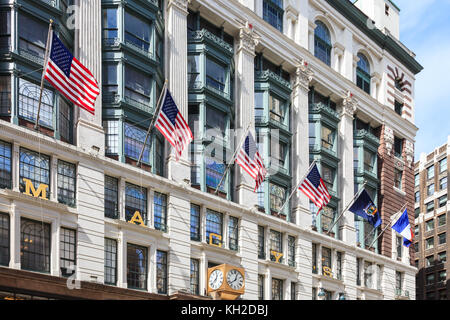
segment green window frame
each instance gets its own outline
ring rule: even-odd
[[[357,58],[358,56],[359,60],[357,64],[356,72],[357,80],[357,86],[370,95],[371,82],[370,69],[370,65],[368,60],[365,55],[361,54],[363,53],[358,53]]]

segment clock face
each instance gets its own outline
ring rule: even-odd
[[[237,270],[235,269],[231,269],[227,274],[227,282],[230,287],[235,290],[238,290],[242,288],[244,283],[244,279],[242,274]]]
[[[223,282],[223,272],[220,270],[214,270],[210,275],[209,281],[209,285],[211,289],[215,290],[221,287],[221,286]]]

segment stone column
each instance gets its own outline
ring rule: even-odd
[[[166,48],[166,76],[168,80],[168,87],[184,119],[188,122],[188,94],[187,71],[187,30],[188,0],[169,0],[167,6],[166,33],[165,50]],[[170,144],[166,143],[167,164],[168,178],[178,182],[190,180],[190,163],[188,159],[189,149],[189,145],[184,149],[182,155],[178,161],[176,159],[175,150]]]
[[[101,16],[101,0],[78,0],[79,7],[76,13],[76,21],[74,53],[76,58],[91,71],[101,90],[102,66],[102,42],[101,27],[102,23]],[[77,130],[76,135],[76,141],[77,145],[87,151],[93,151],[104,155],[105,145],[104,131],[102,127],[102,94],[100,89],[100,93],[96,100],[95,107],[95,115],[90,114],[89,112],[81,108],[76,107],[76,126]]]
[[[90,281],[91,277],[102,283],[104,278],[104,170],[91,160],[79,164],[77,169],[77,190],[78,227],[77,267],[82,281]],[[79,5],[76,17],[75,44],[75,57],[92,72],[101,89],[102,63],[101,17],[101,0],[78,0]],[[104,154],[105,145],[104,132],[102,126],[102,94],[96,98],[95,109],[95,116],[77,106],[77,146],[94,155]]]
[[[166,18],[166,72],[169,89],[184,119],[188,122],[188,95],[187,72],[187,30],[188,0],[169,0],[167,5]],[[169,280],[168,293],[172,294],[181,289],[190,290],[190,233],[189,229],[190,221],[190,203],[186,198],[186,194],[178,192],[168,195],[168,232],[170,239],[168,257],[168,276]],[[180,159],[176,162],[175,151],[171,144],[165,143],[169,150],[167,159],[168,178],[184,185],[190,181],[190,164],[188,160],[189,146],[185,148]]]
[[[246,130],[250,124],[250,130],[256,142],[254,114],[254,68],[255,48],[258,43],[258,37],[254,32],[252,27],[247,21],[246,26],[240,28],[235,59],[236,70],[235,83],[236,128],[235,141],[236,141],[235,148],[240,148],[239,143],[245,138]],[[240,204],[249,207],[253,207],[257,205],[257,195],[254,191],[255,186],[255,182],[248,173],[243,170],[239,165],[235,165],[235,171],[236,200]]]
[[[340,155],[341,159],[339,169],[341,191],[341,210],[344,209],[352,200],[354,196],[354,183],[353,152],[353,116],[357,106],[357,102],[351,93],[347,91],[347,96],[343,99],[341,107],[341,119],[339,125],[339,135]],[[343,240],[350,245],[356,245],[356,231],[354,225],[354,214],[349,211],[345,212],[338,225],[341,225]],[[341,211],[338,212],[339,215]]]
[[[309,160],[309,146],[308,142],[309,130],[308,94],[309,90],[309,84],[313,77],[313,72],[306,61],[302,60],[297,67],[295,75],[295,82],[292,95],[292,104],[293,108],[292,117],[293,138],[292,142],[293,146],[292,150],[293,154],[292,161],[293,178],[292,185],[295,188],[307,171],[310,165]],[[298,191],[292,198],[292,212],[296,219],[296,224],[308,229],[311,225],[311,214],[309,208],[309,200],[303,193]]]

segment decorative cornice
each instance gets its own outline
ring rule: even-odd
[[[347,115],[348,116],[353,118],[353,116],[357,108],[358,103],[356,99],[354,98],[353,94],[349,91],[347,91],[346,94],[347,95],[343,97],[342,105],[342,109],[341,116]]]
[[[255,49],[259,42],[260,36],[256,35],[253,29],[253,25],[251,24],[247,21],[245,26],[241,27],[239,33],[239,49],[237,50],[244,50],[250,54],[255,56]]]
[[[414,143],[408,140],[405,140],[405,147],[406,159],[408,167],[411,168],[413,163],[414,157]]]
[[[265,71],[260,71],[256,72],[255,77],[256,78],[267,79],[267,80],[271,79],[271,80],[276,82],[288,89],[290,89],[292,88],[290,82],[287,81],[280,76],[269,70],[263,70]]]
[[[385,125],[384,130],[384,140],[386,147],[388,156],[389,155],[391,155],[394,143],[394,134],[393,129]]]
[[[360,130],[355,131],[355,138],[358,139],[363,139],[373,144],[378,147],[380,145],[380,141],[376,136],[364,129]]]
[[[197,41],[201,42],[206,40],[212,43],[225,50],[228,54],[232,55],[234,51],[232,46],[226,42],[205,29],[194,31],[188,33],[188,39],[191,41]]]

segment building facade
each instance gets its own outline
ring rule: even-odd
[[[415,163],[415,240],[414,244],[416,261],[415,259],[415,264],[418,269],[416,281],[416,298],[422,300],[447,300],[450,294],[449,289],[447,273],[447,260],[446,258],[448,250],[447,241],[448,228],[447,217],[450,210],[448,204],[448,181],[449,171],[448,162],[450,154],[450,136],[447,143],[435,149],[432,153],[426,154],[421,154],[420,160]]]
[[[1,24],[0,35],[0,171],[1,271],[13,276],[0,278],[0,291],[17,293],[30,292],[35,296],[61,296],[61,292],[38,285],[27,289],[27,283],[10,281],[20,273],[57,281],[81,281],[81,288],[66,290],[64,295],[94,283],[96,290],[121,294],[120,289],[163,297],[184,292],[200,297],[206,296],[207,268],[224,262],[245,268],[245,299],[415,299],[414,249],[397,251],[395,234],[387,232],[374,241],[396,212],[406,203],[413,222],[413,172],[414,138],[418,129],[414,124],[414,79],[422,68],[411,51],[398,40],[399,9],[390,1],[274,0],[135,0],[131,1],[109,0],[1,0],[0,5]],[[95,116],[73,105],[45,82],[38,129],[34,129],[40,93],[40,84],[49,19],[53,19],[55,32],[80,61],[93,72],[102,90],[96,102]],[[154,128],[144,141],[166,78],[171,92],[195,137],[178,162],[165,139]],[[270,174],[255,193],[253,181],[237,165],[226,171],[227,159],[234,151],[248,126],[253,133]],[[282,207],[314,159],[333,198],[321,213],[300,192]],[[365,187],[381,211],[383,225],[377,230],[347,211],[333,228],[333,223],[361,187]],[[386,9],[381,17],[379,7]],[[142,149],[142,162],[137,164]]]

